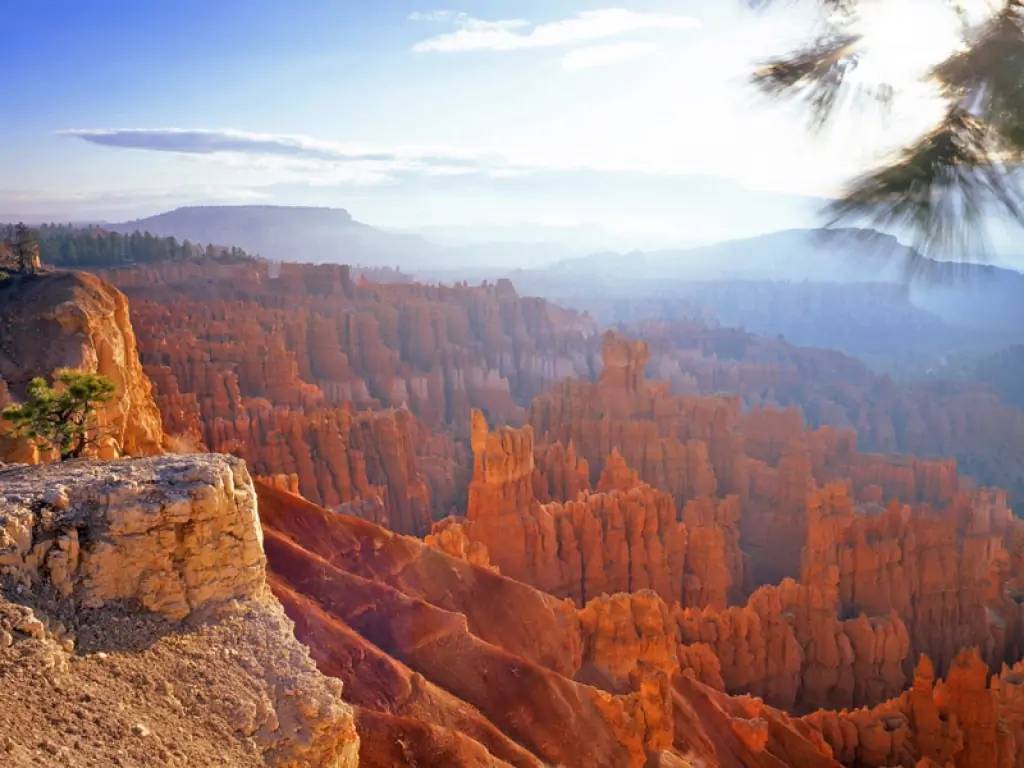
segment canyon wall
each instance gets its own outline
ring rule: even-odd
[[[102,374],[113,382],[116,391],[110,401],[97,409],[97,422],[102,434],[91,453],[107,458],[125,455],[152,455],[163,451],[164,437],[160,413],[153,398],[152,387],[140,364],[136,340],[125,295],[105,281],[87,273],[43,272],[29,275],[14,275],[0,282],[0,408],[22,399],[30,379],[41,376],[49,383],[56,372],[65,368]],[[26,438],[16,439],[0,435],[0,461],[36,462],[49,457]]]

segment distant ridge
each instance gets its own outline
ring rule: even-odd
[[[869,229],[791,229],[685,249],[596,254],[583,258],[564,261],[552,268],[562,272],[586,271],[590,274],[624,274],[636,279],[816,281],[831,282],[898,282],[903,280],[908,271],[938,264],[921,256],[915,250],[903,245],[893,236]]]
[[[546,274],[553,280],[597,280],[621,288],[627,283],[635,293],[639,282],[657,286],[659,291],[670,291],[672,283],[770,283],[891,284],[905,286],[912,304],[958,327],[1017,332],[1024,327],[1024,274],[1008,268],[978,263],[937,261],[923,256],[891,235],[868,229],[793,229],[687,249],[621,253],[608,252],[562,261],[552,266]]]
[[[393,233],[356,221],[347,210],[339,208],[261,205],[218,206],[187,206],[145,218],[109,225],[109,229],[120,232],[146,231],[159,236],[170,236],[195,242],[239,246],[247,251],[273,260],[340,263],[411,268],[436,261],[441,249],[415,235]]]

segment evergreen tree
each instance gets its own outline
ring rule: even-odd
[[[113,383],[102,375],[77,371],[66,370],[57,373],[56,380],[60,387],[50,387],[42,377],[33,378],[28,386],[27,398],[23,404],[10,406],[0,413],[11,425],[11,431],[14,436],[30,438],[42,447],[58,450],[61,460],[80,457],[88,446],[94,444],[99,437],[95,416],[96,407],[110,400],[115,390]]]
[[[850,182],[841,197],[828,208],[830,223],[851,219],[910,228],[918,237],[918,246],[927,251],[933,248],[970,248],[976,236],[982,235],[985,214],[1000,213],[1024,224],[1024,204],[1016,179],[1016,168],[1024,157],[1024,0],[1001,0],[988,18],[973,27],[963,22],[963,46],[931,71],[930,76],[938,85],[946,106],[944,115],[931,131],[903,150],[896,159]],[[814,127],[824,125],[832,116],[850,75],[866,52],[857,30],[858,12],[868,0],[817,0],[822,14],[820,35],[801,49],[763,63],[752,76],[756,84],[772,95],[796,95],[808,102]],[[884,102],[894,97],[892,86],[881,83],[867,91]],[[965,14],[953,0],[931,0],[964,20]],[[773,0],[749,0],[758,6]],[[909,28],[902,33],[909,36],[919,33]]]
[[[229,254],[221,248],[182,244],[172,237],[163,238],[137,231],[125,235],[95,227],[77,227],[49,224],[38,228],[38,250],[44,261],[53,265],[77,268],[87,268],[203,257],[215,259],[227,259]],[[0,235],[15,255],[19,238],[18,226],[0,225]],[[242,260],[251,258],[243,251],[233,247],[230,252],[232,260]]]
[[[41,264],[39,245],[35,235],[24,223],[20,223],[15,226],[14,235],[14,252],[18,268],[22,273],[32,273],[38,270]]]

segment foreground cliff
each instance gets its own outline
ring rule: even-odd
[[[106,458],[127,455],[152,455],[162,452],[164,438],[160,413],[153,398],[152,385],[142,370],[126,297],[112,285],[91,274],[71,272],[46,272],[13,276],[0,282],[0,408],[21,399],[30,380],[40,375],[49,381],[57,370],[66,368],[102,374],[115,384],[114,398],[98,409],[97,418],[102,434],[94,453]],[[0,421],[0,461],[35,462],[42,457],[28,441],[2,438],[3,426]]]
[[[292,634],[292,626],[266,588],[264,551],[252,483],[242,461],[218,455],[0,467],[0,763],[13,766],[193,765],[355,767],[358,747],[351,711],[341,700],[341,685],[320,675]]]

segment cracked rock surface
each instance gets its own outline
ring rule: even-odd
[[[315,766],[354,768],[359,748],[351,708],[342,701],[340,682],[322,676],[293,634],[292,624],[266,587],[262,537],[252,484],[243,461],[213,454],[99,462],[84,461],[50,465],[0,467],[0,766]]]

